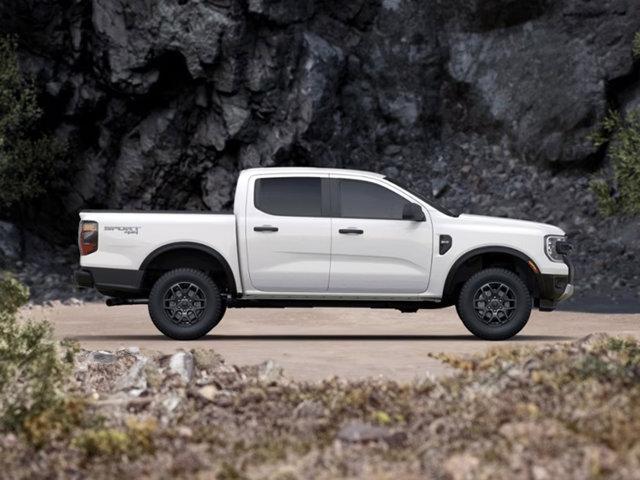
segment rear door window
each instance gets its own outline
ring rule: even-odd
[[[280,178],[263,178],[257,179],[255,184],[254,201],[255,206],[258,210],[272,215],[289,216],[322,217],[322,190],[320,177],[284,177]]]

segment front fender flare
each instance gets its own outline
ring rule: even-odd
[[[458,270],[464,263],[470,259],[479,255],[494,253],[510,255],[520,259],[526,263],[531,262],[538,269],[537,264],[529,256],[518,250],[510,247],[500,246],[488,246],[474,249],[466,252],[457,258],[448,273],[443,290],[443,298],[449,296],[453,287],[453,281]],[[532,271],[536,279],[538,288],[541,288],[541,275]]]

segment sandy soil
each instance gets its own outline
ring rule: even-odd
[[[498,344],[542,344],[575,339],[596,332],[605,332],[614,335],[630,335],[640,338],[640,314],[601,314],[570,312],[545,313],[534,311],[528,324],[518,336],[507,342],[490,342],[479,340],[469,334],[457,317],[453,308],[408,314],[387,310],[329,308],[321,309],[230,309],[221,323],[206,338],[193,342],[181,342],[166,338],[155,329],[148,316],[146,306],[107,307],[102,304],[87,304],[82,306],[34,307],[23,311],[25,317],[52,321],[57,338],[76,338],[84,348],[110,350],[132,346],[168,352],[201,347],[213,348],[225,357],[228,363],[243,365],[260,363],[270,358],[283,367],[286,375],[299,380],[317,381],[334,375],[350,379],[382,376],[400,381],[410,381],[428,374],[438,376],[447,374],[450,369],[438,361],[428,357],[428,353],[442,352],[460,354],[479,352]]]

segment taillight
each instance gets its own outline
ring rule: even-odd
[[[83,221],[80,223],[79,236],[79,246],[81,255],[87,255],[94,252],[98,249],[98,223],[93,221]]]

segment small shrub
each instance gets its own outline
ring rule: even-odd
[[[634,37],[632,51],[633,49],[633,53],[636,58],[640,57],[640,32],[637,32]]]
[[[15,40],[0,37],[0,207],[21,210],[26,203],[63,188],[70,168],[70,162],[66,147],[52,136],[42,133],[40,122],[42,111],[37,102],[37,93],[33,83],[23,78],[19,68]]]
[[[592,140],[597,147],[609,141],[609,155],[612,161],[613,179],[607,180],[602,178],[594,179],[591,183],[591,187],[598,199],[600,209],[603,214],[610,215],[617,213],[636,215],[640,213],[640,111],[632,111],[624,117],[616,112],[610,112],[603,122],[601,131],[592,136]]]
[[[108,428],[96,428],[83,431],[73,442],[76,447],[80,449],[87,458],[102,457],[116,458],[123,456],[130,458],[135,458],[145,454],[151,454],[155,451],[154,438],[157,426],[154,420],[139,421],[131,418],[126,425],[126,429]]]
[[[76,429],[85,427],[90,417],[86,415],[86,409],[87,405],[85,400],[79,398],[71,397],[53,405],[52,407],[37,414],[29,417],[24,421],[23,428],[26,437],[31,444],[39,448],[51,443],[56,440],[67,439],[71,436]]]
[[[29,297],[29,289],[13,278],[8,276],[4,278],[0,278],[0,315],[13,316],[21,306],[27,302]]]
[[[382,425],[388,425],[392,423],[392,419],[390,415],[386,412],[381,410],[376,410],[372,415],[372,420],[376,423]]]
[[[248,477],[236,469],[234,466],[227,462],[223,462],[221,467],[216,474],[215,478],[222,480],[246,480]]]
[[[37,322],[19,323],[16,318],[17,309],[28,300],[28,290],[13,278],[0,278],[0,430],[21,431],[25,426],[25,422],[62,405],[63,397],[61,392],[63,383],[72,364],[72,355],[67,355],[66,359],[60,357],[57,346],[53,339],[50,325],[45,322]]]
[[[85,456],[91,458],[99,456],[104,456],[115,457],[126,454],[129,447],[129,440],[125,432],[117,429],[102,429],[88,430],[83,432],[75,439],[74,444],[83,452]]]
[[[616,202],[613,196],[615,192],[614,191],[607,181],[601,178],[591,179],[590,186],[596,197],[598,202],[598,207],[601,213],[606,216],[615,215],[617,207]]]
[[[54,138],[49,136],[35,139],[18,139],[12,142],[11,148],[7,148],[0,157],[0,205],[4,204],[8,208],[20,206],[24,203],[33,201],[52,191],[60,191],[64,185],[64,179],[67,171],[66,148]]]

